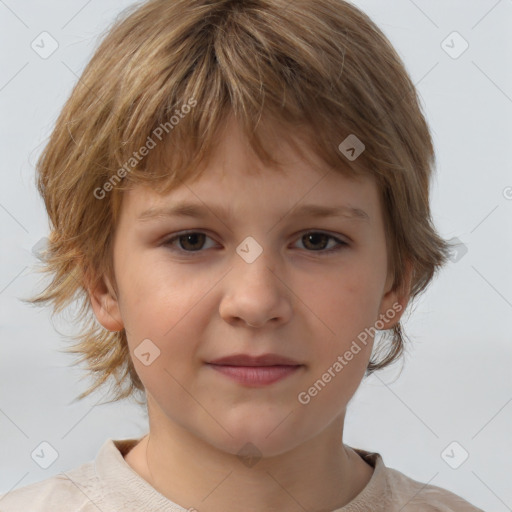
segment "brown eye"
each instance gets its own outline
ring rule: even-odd
[[[321,255],[328,255],[343,248],[349,244],[332,235],[322,232],[310,231],[303,234],[299,240],[303,243],[304,249],[308,252],[315,252]],[[186,232],[175,235],[167,240],[162,245],[169,248],[171,251],[184,254],[200,253],[203,249],[212,247],[205,247],[205,241],[212,238],[201,232]],[[329,248],[329,242],[334,242],[334,245]]]
[[[308,233],[310,234],[303,235],[302,239],[307,247],[311,249],[325,249],[326,245],[331,237],[323,233]]]
[[[301,240],[308,251],[309,252],[318,252],[322,254],[329,253],[339,250],[348,244],[342,240],[338,239],[338,238],[323,232],[316,232],[312,231],[306,233],[302,235]],[[328,249],[325,249],[328,245],[329,239],[335,242],[335,246]]]
[[[189,233],[191,234],[180,235],[178,238],[180,247],[189,250],[197,250],[201,248],[204,243],[205,234],[201,233]]]
[[[210,238],[205,234],[201,232],[189,232],[176,235],[164,242],[162,245],[169,247],[174,251],[181,252],[200,252],[202,248],[204,248],[205,239]],[[175,246],[178,245],[178,248]]]

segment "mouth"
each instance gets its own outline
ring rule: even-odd
[[[266,354],[259,356],[253,356],[242,354],[238,354],[217,359],[207,363],[209,367],[226,377],[248,387],[259,387],[269,385],[277,382],[298,372],[304,365],[292,359],[275,354]]]

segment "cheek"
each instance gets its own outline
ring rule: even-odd
[[[315,294],[309,293],[308,304],[323,323],[325,332],[336,338],[346,340],[373,324],[377,318],[382,294],[381,277],[372,272],[371,267],[361,265],[360,267],[351,266],[349,270],[341,272],[324,280],[321,286],[316,288]]]
[[[120,270],[120,285],[122,292],[121,311],[127,330],[140,336],[163,338],[167,335],[172,337],[172,330],[196,305],[204,293],[206,283],[202,282],[200,277],[181,270],[176,266],[163,259],[159,251],[147,251],[138,257],[132,256]]]
[[[350,273],[341,272],[337,278],[324,281],[324,286],[309,297],[309,304],[314,305],[314,311],[318,319],[318,331],[315,342],[315,357],[311,369],[311,386],[316,385],[312,392],[318,394],[318,403],[327,408],[334,410],[349,399],[355,391],[364,375],[371,354],[375,322],[378,318],[380,299],[379,280],[364,266],[359,269],[352,267]]]
[[[179,382],[184,382],[195,370],[195,364],[200,365],[198,348],[212,316],[211,305],[208,300],[207,292],[215,283],[214,277],[188,272],[171,272],[169,265],[156,264],[151,266],[146,266],[146,270],[137,274],[133,271],[132,278],[125,279],[123,293],[122,313],[127,331],[128,343],[137,372],[148,389],[154,386],[165,386],[172,382],[171,373]],[[149,368],[136,360],[136,349],[144,339],[149,339],[157,348],[158,357]]]
[[[374,331],[370,329],[377,318],[378,302],[375,291],[370,282],[354,273],[338,286],[331,285],[312,299],[319,313],[318,332],[314,342],[314,358],[309,370],[309,375],[301,390],[303,399],[297,398],[302,405],[311,408],[309,415],[325,419],[334,419],[350,400],[363,379],[372,352]]]
[[[184,320],[177,322],[184,315],[179,311],[170,323],[170,315],[166,315],[168,322],[148,327],[141,327],[134,336],[128,336],[128,343],[136,371],[145,387],[165,409],[179,408],[179,404],[186,403],[190,406],[188,397],[197,395],[196,384],[194,377],[202,363],[197,354],[199,339],[195,334],[190,323]],[[145,354],[150,353],[149,357],[141,357],[141,352]],[[159,321],[160,317],[156,316],[154,320]],[[139,348],[145,346],[144,352]],[[140,339],[146,339],[141,344]],[[150,358],[150,364],[146,364]]]

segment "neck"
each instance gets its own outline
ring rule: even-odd
[[[150,432],[132,451],[137,450],[137,455],[132,453],[129,464],[160,493],[181,506],[203,512],[279,510],[284,512],[302,510],[331,511],[346,505],[362,490],[371,477],[372,469],[350,448],[343,445],[342,436],[344,415],[333,422],[319,435],[285,453],[272,457],[246,459],[218,450],[181,427],[168,421],[163,429],[161,422],[152,420],[150,414]]]

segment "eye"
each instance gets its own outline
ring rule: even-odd
[[[312,251],[307,252],[319,252],[323,255],[328,255],[328,254],[339,250],[348,245],[347,243],[334,236],[327,233],[316,231],[310,231],[303,234],[299,240],[305,241],[305,245],[311,247],[311,246],[320,245],[320,249],[315,249]],[[336,244],[329,249],[325,249],[325,245],[328,240],[333,240]]]
[[[348,243],[334,236],[324,232],[318,231],[308,231],[303,233],[299,240],[304,242],[307,252],[317,252],[321,255],[328,255],[344,248]],[[191,231],[178,234],[168,239],[161,244],[164,246],[169,247],[172,252],[190,253],[195,253],[200,252],[204,247],[205,239],[212,239],[204,233],[197,231]],[[335,245],[328,249],[329,241],[335,242]],[[179,248],[175,247],[178,242]]]
[[[180,252],[180,248],[179,250],[174,248],[175,242],[178,241],[180,246],[183,250],[181,252],[198,252],[203,246],[205,237],[210,239],[205,233],[199,232],[186,232],[174,236],[163,243],[163,245],[168,247],[172,247],[171,250]]]

